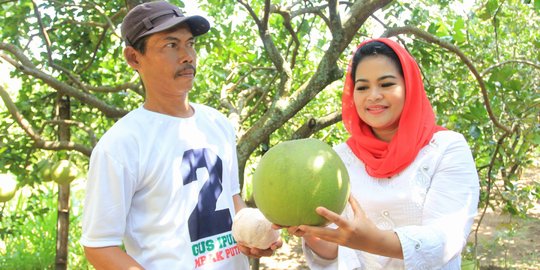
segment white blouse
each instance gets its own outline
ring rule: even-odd
[[[466,243],[477,209],[479,197],[479,182],[474,160],[467,142],[461,134],[451,131],[441,131],[435,133],[430,143],[421,149],[414,161],[402,172],[388,179],[380,179],[369,176],[366,171],[364,163],[355,156],[347,144],[343,143],[334,148],[344,161],[349,173],[351,184],[351,195],[356,198],[369,219],[380,229],[393,231],[398,235],[403,251],[404,260],[380,256],[340,246],[338,250],[338,258],[334,260],[326,260],[319,257],[304,244],[304,252],[307,262],[311,269],[368,269],[460,269],[462,249]],[[348,216],[352,214],[350,210],[342,215]]]

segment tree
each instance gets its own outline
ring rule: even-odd
[[[441,124],[465,134],[472,146],[482,181],[484,207],[497,203],[492,196],[498,196],[508,211],[522,215],[527,208],[526,196],[538,196],[538,189],[524,189],[515,185],[521,171],[539,153],[534,151],[540,142],[539,121],[539,62],[540,32],[538,26],[540,1],[497,0],[477,1],[466,12],[460,11],[458,1],[437,0],[407,1],[374,0],[354,1],[249,1],[245,0],[229,1],[207,0],[199,5],[213,21],[211,32],[199,39],[199,71],[191,98],[215,106],[228,115],[237,127],[239,167],[243,183],[247,184],[258,158],[270,147],[283,140],[314,136],[333,144],[347,137],[340,123],[340,91],[347,62],[356,44],[368,37],[388,36],[399,40],[418,60],[425,78],[427,90]],[[42,157],[57,159],[73,156],[84,167],[96,141],[118,118],[141,103],[145,92],[139,80],[123,61],[119,25],[127,10],[139,1],[50,1],[22,0],[0,2],[0,16],[4,26],[1,36],[0,59],[14,68],[8,76],[21,80],[21,86],[11,95],[0,83],[0,94],[6,107],[0,125],[10,132],[0,139],[3,158],[0,162],[0,170],[28,176],[23,184],[31,185],[40,181],[32,170]],[[56,108],[63,100],[72,114],[63,116]],[[493,184],[499,178],[505,183],[503,190],[493,191]],[[59,136],[62,127],[69,127],[70,136]],[[181,1],[170,1],[183,7]]]

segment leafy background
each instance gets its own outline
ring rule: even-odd
[[[239,157],[245,199],[250,202],[250,178],[259,158],[268,149],[281,141],[304,137],[316,137],[334,146],[348,137],[340,121],[340,99],[343,77],[350,55],[358,43],[369,37],[389,36],[403,44],[420,63],[428,94],[438,117],[438,123],[465,135],[473,151],[482,185],[480,213],[495,209],[519,218],[530,218],[529,210],[538,205],[540,187],[537,174],[523,182],[523,170],[538,165],[540,134],[539,96],[540,1],[497,0],[471,1],[261,1],[227,1],[209,0],[197,2],[198,11],[212,19],[211,32],[198,39],[198,75],[190,99],[216,107],[228,116],[237,128]],[[89,268],[77,242],[80,235],[80,216],[88,156],[94,144],[117,119],[143,102],[144,90],[138,78],[123,60],[119,25],[131,1],[40,1],[0,1],[0,92],[4,102],[0,104],[0,172],[17,175],[20,188],[15,198],[6,203],[0,203],[0,269]],[[83,173],[68,187],[44,181],[38,164],[42,159],[54,163],[65,159],[72,160]],[[56,256],[56,234],[67,229],[69,237],[67,241],[67,264]],[[66,222],[57,221],[59,209],[69,209]],[[170,1],[189,10],[195,2]],[[467,257],[481,256],[471,251]]]

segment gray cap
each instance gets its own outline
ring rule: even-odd
[[[121,35],[127,46],[131,46],[137,41],[143,37],[172,28],[182,23],[188,24],[194,37],[207,33],[210,28],[210,24],[204,17],[196,15],[194,16],[185,16],[178,7],[164,1],[159,1],[157,2],[151,2],[138,5],[128,12],[123,21],[121,27]]]

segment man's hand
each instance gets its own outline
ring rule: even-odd
[[[245,255],[254,258],[268,257],[273,255],[274,251],[281,247],[283,243],[281,239],[280,239],[274,243],[267,249],[261,249],[249,247],[240,242],[238,242],[238,246],[241,252]]]

